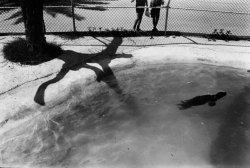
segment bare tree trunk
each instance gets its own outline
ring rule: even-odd
[[[20,0],[23,16],[25,29],[25,33],[28,46],[28,49],[35,54],[37,54],[41,52],[46,43],[45,34],[44,22],[43,17],[43,0]]]

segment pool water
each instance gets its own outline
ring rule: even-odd
[[[147,167],[224,167],[247,167],[250,163],[250,129],[249,125],[250,117],[249,113],[250,105],[250,74],[244,70],[200,64],[180,64],[148,65],[118,72],[99,83],[98,82],[86,87],[76,84],[71,87],[71,94],[66,102],[61,103],[45,112],[38,117],[33,118],[17,128],[8,132],[4,136],[9,137],[20,136],[5,143],[1,150],[2,163],[13,165],[22,165],[52,167]],[[215,106],[210,106],[206,104],[181,110],[177,106],[181,101],[208,94],[214,94],[223,90],[228,94],[217,101]]]

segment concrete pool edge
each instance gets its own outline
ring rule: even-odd
[[[96,75],[90,69],[82,68],[76,71],[71,71],[59,82],[55,83],[46,90],[46,94],[45,101],[50,101],[49,106],[40,106],[34,102],[34,96],[39,86],[43,83],[53,78],[60,70],[63,63],[62,61],[56,59],[38,66],[30,66],[22,67],[9,63],[1,70],[2,77],[1,82],[5,79],[9,80],[4,82],[2,85],[10,83],[17,87],[5,93],[0,95],[0,105],[2,113],[0,120],[1,123],[9,116],[14,115],[21,108],[26,107],[30,107],[33,109],[37,109],[37,112],[44,111],[57,103],[58,96],[62,98],[68,97],[69,92],[63,92],[63,88],[71,87],[73,83],[81,80],[83,84],[90,84],[95,82]],[[182,44],[177,44],[153,46],[138,46],[140,47],[120,45],[116,53],[120,55],[124,54],[124,55],[128,54],[132,56],[131,58],[116,58],[110,61],[109,66],[115,73],[122,70],[127,69],[133,70],[134,67],[139,66],[145,66],[148,64],[182,63],[197,63],[238,68],[247,70],[250,69],[250,50],[249,48],[237,46],[209,45],[185,44],[185,42]],[[88,50],[95,50],[96,46],[91,46],[86,47],[78,46],[62,46],[64,50],[68,49],[82,53],[90,52]],[[21,81],[17,79],[19,77],[27,80]],[[123,44],[130,39],[123,39]],[[92,65],[101,68],[96,63]],[[7,90],[1,89],[1,93]],[[10,66],[13,68],[6,68],[6,66]],[[30,96],[26,96],[28,92]],[[185,41],[185,39],[181,39],[181,40]]]
[[[144,64],[152,62],[158,63],[162,63],[163,61],[171,63],[199,63],[220,66],[231,67],[241,69],[246,69],[246,70],[250,68],[250,53],[244,53],[237,51],[235,51],[233,47],[225,47],[205,46],[207,47],[201,46],[196,46],[196,47],[188,45],[184,45],[180,46],[175,46],[155,47],[151,47],[139,50],[136,51],[133,55]]]

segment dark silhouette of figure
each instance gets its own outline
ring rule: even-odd
[[[158,31],[157,26],[159,20],[160,14],[160,9],[161,5],[165,4],[164,3],[164,0],[151,0],[150,5],[150,7],[154,7],[151,9],[151,15],[153,23],[153,27],[152,31],[155,32],[157,32]]]
[[[226,96],[227,93],[225,92],[218,92],[217,94],[211,95],[207,95],[197,96],[193,98],[188,100],[183,101],[182,100],[180,104],[178,104],[180,110],[182,110],[190,108],[193,106],[197,106],[206,104],[207,102],[209,106],[214,106],[216,105],[216,101],[220,99],[225,96]]]
[[[142,7],[148,6],[148,4],[147,0],[136,0],[136,10],[137,17],[134,23],[133,30],[136,31],[141,31],[140,26],[142,19],[144,11],[144,8]],[[131,2],[134,2],[135,0],[131,0]]]
[[[63,79],[66,74],[71,70],[76,71],[82,68],[87,68],[93,70],[96,74],[97,78],[95,79],[99,82],[103,81],[118,94],[122,94],[122,91],[114,74],[112,70],[109,66],[109,62],[110,63],[112,59],[121,57],[124,58],[130,58],[133,56],[124,54],[120,55],[116,54],[117,49],[121,45],[122,41],[122,37],[115,37],[109,45],[107,45],[107,48],[101,52],[96,54],[84,54],[75,52],[70,50],[64,51],[64,52],[61,56],[57,57],[65,62],[61,70],[56,76],[56,77],[46,82],[39,86],[39,87],[34,98],[35,102],[41,105],[45,105],[44,95],[45,93],[46,88],[50,85],[59,81]],[[98,63],[102,68],[102,70],[94,66],[89,65],[86,63]]]

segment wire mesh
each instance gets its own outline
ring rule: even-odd
[[[46,30],[46,32],[72,32],[73,30],[73,25],[72,16],[73,16],[72,12],[72,8],[69,6],[46,6],[48,7],[44,7],[44,19]],[[77,16],[76,18],[78,18]]]
[[[133,30],[133,26],[136,18],[136,9],[132,7],[122,8],[114,7],[110,8],[108,6],[105,12],[101,11],[98,11],[86,10],[78,8],[75,10],[77,14],[84,16],[85,19],[81,21],[76,21],[77,32],[78,31],[106,31],[117,30],[121,31],[126,29],[127,30]],[[144,14],[143,15],[141,24],[140,29],[145,31],[152,30],[153,26],[152,22],[152,18],[148,17]],[[165,15],[165,10],[162,10],[158,25],[158,29],[164,31],[164,27],[165,21],[164,17]]]
[[[188,0],[190,1],[182,0],[165,0],[165,5],[161,9],[160,19],[157,28],[161,31],[165,31],[165,26],[167,23],[167,31],[176,31],[192,33],[203,33],[210,34],[216,29],[230,30],[233,35],[244,36],[250,36],[250,2],[246,0],[238,0],[236,3],[235,0]],[[116,1],[111,1],[103,3],[98,2],[98,4],[89,2],[84,4],[75,3],[74,8],[71,6],[48,6],[44,7],[44,19],[46,28],[46,32],[70,32],[74,31],[73,20],[75,20],[75,30],[79,32],[96,31],[125,30],[132,30],[136,16],[135,4],[124,0],[118,0]],[[24,33],[24,28],[21,17],[21,11],[19,7],[12,7],[3,5],[6,0],[1,2],[0,13],[0,20],[1,24],[0,29],[0,33]],[[140,28],[145,31],[151,31],[153,27],[152,18],[148,17],[143,14],[143,17]],[[166,7],[169,1],[170,2],[168,7]]]
[[[170,5],[168,25],[168,31],[175,31],[195,33],[201,33],[210,34],[216,29],[223,29],[226,31],[230,30],[233,35],[240,36],[250,36],[250,2],[243,0],[235,2],[236,1],[228,0],[194,0],[185,1],[179,0],[173,0]]]
[[[250,16],[245,15],[241,16],[235,14],[227,13],[221,13],[200,11],[184,10],[181,11],[172,9],[169,13],[169,20],[168,31],[178,31],[182,32],[199,33],[203,33],[208,34],[212,33],[215,29],[220,29],[229,30],[231,31],[233,35],[243,36],[246,35],[250,35]]]
[[[5,8],[1,8],[0,11],[0,24],[1,22],[0,29],[0,33],[23,33],[24,31],[24,26],[22,22],[22,15],[21,10],[20,8],[12,7],[7,7]]]

